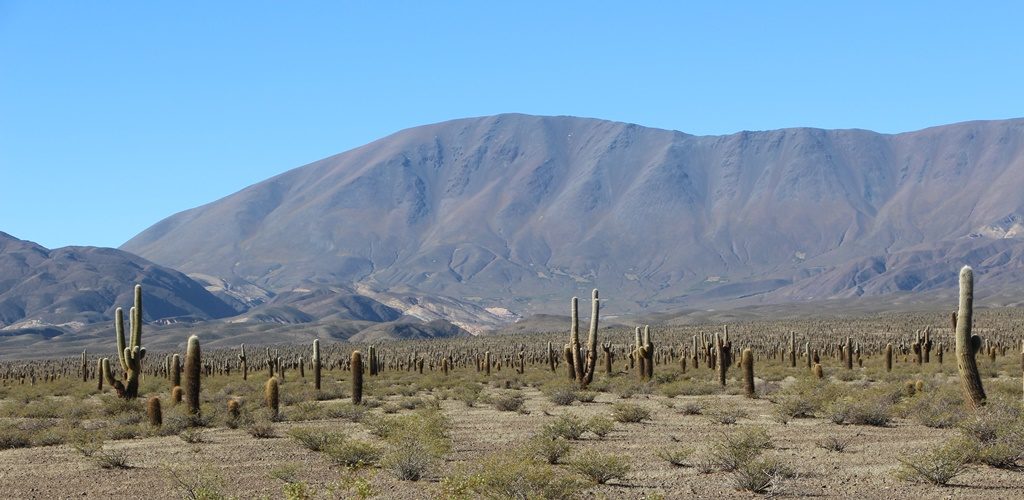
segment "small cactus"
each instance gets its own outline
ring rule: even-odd
[[[280,403],[279,392],[279,384],[278,379],[274,377],[270,377],[265,384],[264,389],[264,403],[271,413],[272,417],[276,419],[279,414],[279,407]]]
[[[175,405],[181,403],[183,399],[183,391],[181,386],[173,386],[171,393],[172,401]]]
[[[821,364],[816,362],[812,367],[811,371],[814,377],[819,380],[824,378],[823,368]]]
[[[162,424],[162,418],[161,403],[159,397],[153,396],[147,400],[146,410],[147,418],[149,425],[156,427],[160,427]]]
[[[885,365],[887,373],[892,371],[893,347],[891,343],[887,343],[885,350]]]

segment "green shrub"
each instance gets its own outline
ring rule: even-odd
[[[578,394],[575,388],[570,386],[562,386],[551,390],[547,398],[553,403],[560,406],[566,406],[570,405],[577,400]]]
[[[724,471],[733,471],[757,458],[764,450],[772,447],[772,440],[765,429],[758,427],[753,427],[740,430],[731,434],[726,434],[711,444],[709,459],[716,469]]]
[[[759,493],[770,493],[778,491],[783,480],[795,476],[794,472],[782,462],[773,458],[758,458],[739,465],[732,473],[733,482],[737,489]]]
[[[612,417],[615,421],[623,423],[639,423],[651,419],[651,411],[648,409],[639,405],[628,403],[617,403],[613,405]]]
[[[579,440],[588,429],[586,423],[578,416],[571,414],[565,414],[543,427],[543,434],[550,437],[559,437],[570,440]]]
[[[372,465],[376,464],[380,460],[381,454],[381,450],[376,446],[370,443],[359,440],[340,439],[335,436],[329,442],[325,444],[321,450],[327,458],[336,464],[351,468]]]
[[[495,397],[492,401],[493,406],[500,411],[520,411],[524,404],[524,398],[522,394],[516,393],[507,393]]]
[[[975,450],[969,443],[961,439],[948,441],[938,448],[898,459],[901,465],[896,472],[898,478],[909,481],[924,482],[942,486],[947,485],[952,479],[966,471]]]
[[[532,449],[536,458],[550,464],[558,464],[562,459],[570,450],[570,445],[565,439],[542,434],[534,437],[531,441]]]
[[[594,416],[587,421],[587,429],[594,434],[600,439],[602,439],[613,430],[615,425],[613,421],[601,416]]]
[[[288,435],[301,445],[309,450],[318,452],[322,451],[332,444],[343,441],[345,436],[340,433],[317,429],[307,428],[294,428],[288,432]]]
[[[630,470],[630,464],[626,458],[616,455],[589,453],[578,458],[571,463],[572,468],[599,484],[604,484],[609,481],[615,479],[622,479]]]
[[[670,463],[671,465],[679,467],[686,465],[687,461],[693,453],[693,449],[688,447],[673,447],[659,450],[658,457]]]
[[[521,449],[487,454],[474,464],[468,464],[442,481],[444,497],[454,499],[497,498],[526,499],[569,499],[578,497],[588,485],[580,480],[568,475],[558,468],[533,460],[530,453]]]

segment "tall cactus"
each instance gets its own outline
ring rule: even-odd
[[[578,297],[573,297],[571,301],[571,326],[569,347],[571,351],[570,356],[565,360],[572,365],[573,378],[579,387],[585,388],[592,382],[597,361],[597,351],[598,345],[597,334],[599,315],[599,293],[597,289],[592,289],[592,300],[591,317],[585,354],[582,352],[579,335]]]
[[[88,383],[88,370],[87,351],[83,350],[81,357],[81,368],[80,366],[81,371],[82,381]]]
[[[885,349],[885,362],[886,372],[892,372],[893,347],[891,343],[887,343]]]
[[[198,415],[200,411],[200,379],[202,366],[201,361],[201,350],[198,336],[193,335],[188,338],[184,367],[185,382],[184,389],[184,396],[187,406],[187,410],[190,415]]]
[[[245,350],[244,343],[240,345],[240,352],[238,355],[238,359],[240,364],[240,368],[242,372],[243,380],[247,380],[248,369],[247,358]]]
[[[960,270],[959,283],[960,288],[959,297],[959,307],[956,316],[955,340],[957,364],[962,384],[968,404],[976,408],[985,404],[986,397],[982,384],[975,357],[982,345],[982,341],[979,336],[971,334],[973,314],[973,271],[971,267],[965,266]]]
[[[120,307],[115,310],[115,330],[119,364],[125,376],[123,383],[115,377],[113,372],[109,369],[109,363],[105,364],[103,375],[109,385],[114,388],[119,397],[126,399],[134,399],[138,397],[138,388],[142,367],[142,361],[146,352],[145,348],[141,346],[142,328],[142,285],[136,285],[134,291],[134,305],[130,311],[130,333],[129,344],[125,344],[124,330],[123,311]]]
[[[745,395],[749,398],[755,398],[756,396],[754,381],[754,360],[752,351],[749,347],[742,351],[741,360],[743,375]]]
[[[279,383],[277,378],[273,377],[269,377],[264,387],[264,403],[271,415],[271,418],[276,420],[279,415],[280,404],[279,389]]]
[[[321,386],[321,362],[320,343],[318,339],[314,339],[312,347],[313,351],[312,358],[312,365],[315,389],[320,392]]]
[[[644,371],[643,376],[644,381],[653,379],[654,363],[654,357],[655,353],[650,330],[649,325],[645,325],[642,338],[643,346],[642,353],[644,357],[644,362],[642,365]]]
[[[360,404],[362,400],[363,388],[363,366],[361,353],[357,350],[352,352],[350,365],[352,376],[352,404]]]

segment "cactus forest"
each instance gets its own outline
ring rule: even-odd
[[[578,298],[566,299],[570,319],[564,331],[366,344],[314,340],[311,344],[239,345],[234,348],[204,349],[202,330],[182,340],[178,352],[157,352],[145,349],[143,288],[135,286],[126,335],[122,308],[117,306],[110,345],[75,357],[4,362],[0,367],[0,470],[6,498],[137,496],[146,491],[173,498],[662,498],[748,495],[851,497],[1015,497],[1024,489],[1024,419],[1022,415],[1024,316],[1018,309],[975,309],[973,270],[960,270],[959,300],[944,311],[682,326],[603,327],[600,292],[592,290],[586,338],[581,340]]]

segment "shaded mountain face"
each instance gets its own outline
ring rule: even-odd
[[[236,314],[233,309],[183,274],[120,250],[94,247],[67,247],[51,250],[0,232],[0,329],[9,330],[39,328],[54,325],[70,330],[78,330],[89,324],[112,320],[117,306],[128,308],[132,305],[134,284],[143,284],[144,320],[149,323],[191,322],[226,317]]]
[[[955,287],[955,272],[962,264],[976,265],[980,292],[990,285],[1015,286],[1024,256],[1024,120],[961,123],[892,136],[859,130],[791,129],[701,137],[621,123],[579,118],[501,115],[440,123],[406,130],[359,148],[290,171],[212,203],[168,217],[124,244],[123,249],[186,272],[214,276],[233,286],[253,286],[279,293],[314,285],[370,286],[383,291],[398,286],[463,299],[483,307],[504,307],[521,314],[566,313],[568,298],[598,286],[608,306],[622,312],[678,306],[822,299]]]

